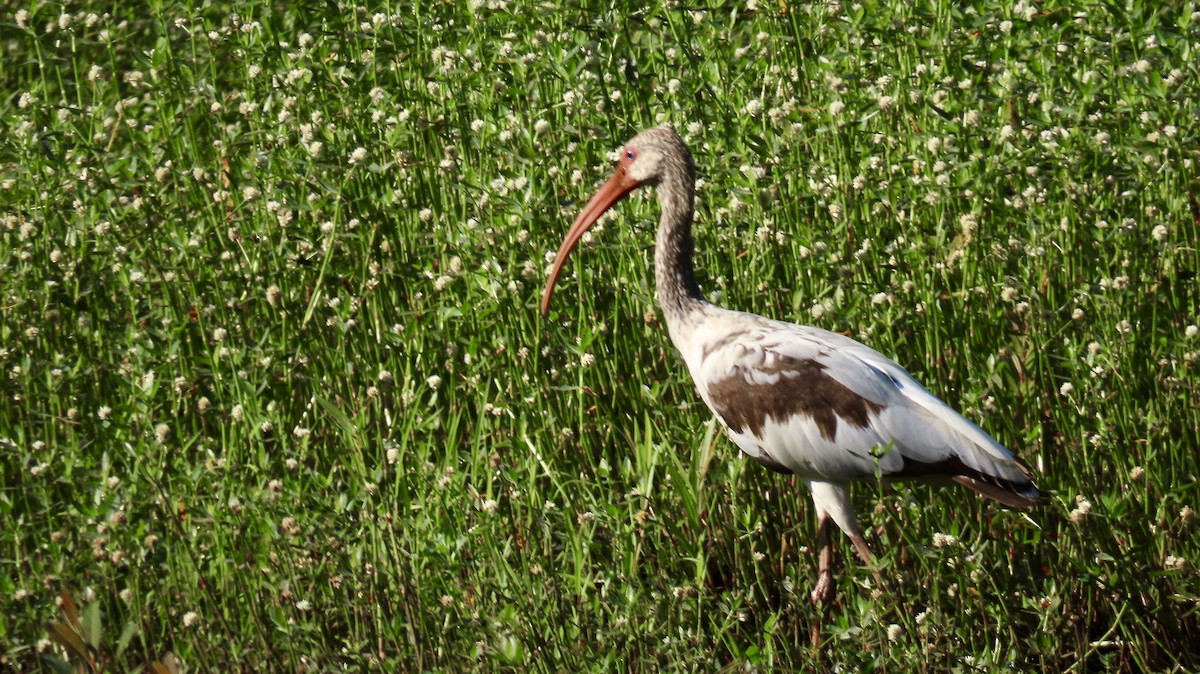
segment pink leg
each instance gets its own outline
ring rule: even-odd
[[[877,568],[872,554],[865,540],[861,534],[857,533],[850,533],[849,537],[856,550],[859,557],[872,573],[875,579],[877,590],[882,591],[883,587],[883,583]]]
[[[811,599],[815,605],[829,603],[833,598],[836,591],[833,582],[832,563],[833,548],[830,534],[831,518],[824,514],[819,520],[817,534],[818,553],[819,557],[817,582],[811,594]],[[874,558],[863,536],[858,533],[852,533],[848,535],[860,559],[874,575],[877,587],[881,589],[883,584],[881,577],[874,562]]]
[[[816,584],[811,594],[811,599],[815,605],[824,605],[829,603],[833,598],[835,591],[831,566],[833,550],[830,538],[830,529],[832,521],[827,514],[822,513],[819,518],[817,533],[818,559],[818,575]]]
[[[821,652],[821,628],[827,622],[835,593],[832,569],[833,548],[831,538],[832,519],[825,513],[821,513],[818,517],[817,542],[818,550],[818,574],[816,584],[811,594],[811,600],[820,610],[820,616],[814,619],[811,629],[810,642],[815,654],[819,656]]]

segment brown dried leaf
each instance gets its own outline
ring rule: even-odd
[[[65,586],[60,588],[61,610],[69,625],[78,633],[82,633],[82,626],[78,607],[71,596]]]

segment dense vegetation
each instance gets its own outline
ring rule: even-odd
[[[1200,442],[1198,84],[1200,5],[1194,2],[756,2],[711,4],[439,0],[368,8],[339,3],[66,3],[26,0],[0,10],[0,658],[17,671],[46,669],[83,651],[121,671],[172,658],[188,671],[454,671],[859,670],[1171,671],[1200,669],[1197,449]],[[535,310],[548,261],[578,208],[610,169],[610,152],[643,127],[675,124],[700,166],[697,273],[713,302],[843,332],[882,350],[1033,465],[1053,502],[1026,516],[957,490],[861,485],[855,498],[887,585],[878,589],[841,539],[839,600],[826,622],[806,599],[815,575],[811,510],[803,486],[740,458],[697,397],[652,302],[653,199],[631,198],[574,256],[547,321]]]

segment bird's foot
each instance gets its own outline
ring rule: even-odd
[[[821,606],[829,603],[833,598],[835,589],[833,582],[832,573],[828,570],[823,570],[818,573],[817,582],[811,594],[811,599],[814,605]]]

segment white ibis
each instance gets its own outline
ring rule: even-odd
[[[705,301],[693,275],[694,163],[688,150],[674,129],[664,126],[638,134],[624,146],[615,172],[577,217],[558,251],[542,297],[541,311],[547,314],[556,281],[571,250],[602,214],[640,185],[655,186],[661,210],[655,253],[656,291],[672,341],[681,353],[701,396],[741,451],[773,471],[797,475],[810,489],[817,516],[818,578],[810,598],[817,604],[826,604],[833,598],[831,519],[848,535],[862,561],[874,571],[873,559],[851,507],[848,486],[853,481],[917,479],[941,484],[958,483],[1010,507],[1029,508],[1044,500],[1033,481],[1030,469],[984,431],[935,397],[894,361],[850,338],[819,328],[788,323],[717,307]]]

